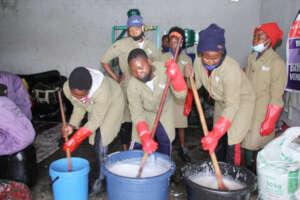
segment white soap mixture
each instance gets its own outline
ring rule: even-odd
[[[132,158],[134,159],[129,159],[117,162],[112,164],[107,167],[109,171],[120,176],[135,178],[137,176],[140,166],[141,162],[141,158]],[[150,156],[147,160],[146,164],[144,165],[141,177],[143,178],[156,176],[162,174],[166,172],[170,169],[171,165],[172,164],[168,161],[161,158],[157,158],[157,160],[154,156]]]
[[[194,175],[190,177],[190,180],[199,185],[210,188],[214,189],[218,189],[218,182],[216,176],[210,174],[204,173],[199,173],[201,174]],[[245,187],[245,185],[239,182],[234,180],[230,177],[223,176],[223,181],[226,187],[230,190],[236,190],[241,189]]]

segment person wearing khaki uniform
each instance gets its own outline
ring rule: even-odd
[[[91,192],[95,194],[103,190],[102,184],[104,177],[102,174],[100,169],[107,151],[108,146],[118,134],[123,119],[122,114],[124,110],[124,97],[120,86],[113,79],[106,77],[99,71],[91,68],[77,67],[72,72],[68,81],[64,85],[63,90],[65,95],[72,104],[73,106],[73,111],[68,124],[62,127],[62,131],[64,136],[70,135],[74,129],[78,129],[69,141],[65,143],[63,149],[65,150],[69,148],[71,152],[75,150],[85,138],[89,137],[89,143],[95,146],[96,152],[98,156],[98,161],[97,171],[99,171],[99,177],[96,179]],[[87,113],[88,120],[84,125],[80,127],[81,122],[84,117],[85,113]]]
[[[174,94],[173,96],[174,102],[174,112],[175,124],[175,128],[187,128],[188,126],[187,117],[183,115],[184,111],[184,108],[185,98],[181,99],[177,99]],[[182,73],[184,72],[184,67],[188,64],[192,66],[192,61],[190,57],[188,56],[183,52],[179,54],[177,59],[177,63]],[[173,54],[170,52],[166,53],[162,56],[162,61],[166,62],[173,58]]]
[[[136,48],[144,49],[147,54],[152,61],[160,60],[160,53],[155,47],[153,42],[144,38],[143,29],[144,31],[144,24],[142,18],[139,16],[132,16],[128,19],[127,24],[129,37],[123,38],[115,42],[106,52],[101,59],[101,63],[106,72],[115,80],[120,83],[125,99],[124,123],[121,128],[120,134],[124,150],[127,149],[127,146],[130,141],[131,123],[131,119],[130,112],[128,106],[128,101],[126,92],[128,83],[131,77],[128,66],[127,59],[130,51]],[[113,58],[118,58],[119,62],[120,69],[122,73],[120,77],[113,72],[110,62]]]
[[[192,66],[192,61],[190,57],[186,55],[184,51],[183,50],[185,47],[185,37],[184,30],[178,27],[172,27],[169,31],[168,35],[169,39],[169,45],[168,52],[163,53],[162,56],[162,60],[165,62],[169,61],[170,59],[174,57],[175,52],[179,42],[179,38],[182,38],[182,44],[180,48],[180,51],[178,55],[177,62],[181,72],[183,73],[184,72],[184,68],[187,64],[188,65]],[[178,150],[179,155],[184,162],[188,162],[192,161],[188,154],[188,149],[185,145],[185,128],[189,127],[188,126],[188,123],[187,116],[184,115],[184,109],[186,98],[182,99],[177,99],[173,94],[174,106],[174,111],[175,127],[177,131],[179,138],[181,148]]]
[[[198,55],[195,60],[194,65],[195,83],[197,88],[199,88],[203,85],[210,95],[215,100],[214,123],[213,130],[209,132],[209,134],[201,140],[204,150],[209,150],[210,153],[214,152],[220,140],[225,134],[227,132],[228,141],[227,148],[219,151],[226,151],[226,161],[236,165],[240,165],[241,159],[241,143],[247,134],[250,127],[250,122],[252,118],[255,97],[253,89],[249,81],[237,62],[230,57],[226,55],[224,32],[224,30],[213,23],[206,29],[202,30],[199,34],[200,39],[198,44],[197,51]],[[191,74],[188,68],[184,70],[188,76]],[[217,157],[219,152],[217,151]]]
[[[248,58],[246,73],[254,89],[256,96],[255,107],[250,130],[242,145],[245,149],[255,152],[252,156],[250,151],[246,154],[253,158],[253,160],[256,160],[257,151],[261,149],[270,141],[275,137],[274,129],[282,108],[283,106],[283,95],[287,80],[287,73],[285,63],[275,52],[272,48],[276,43],[276,42],[282,38],[283,33],[276,23],[268,23],[254,29],[253,50],[254,50]],[[251,168],[250,158],[248,157],[248,162]]]
[[[174,107],[172,94],[176,96],[179,99],[184,99],[187,91],[187,87],[183,77],[177,64],[172,60],[165,64],[167,66],[167,70],[162,62],[154,62],[150,64],[150,61],[145,53],[142,49],[135,49],[129,54],[128,61],[133,75],[129,82],[127,90],[130,110],[134,127],[132,131],[132,142],[131,149],[138,149],[142,148],[146,152],[151,153],[156,150],[157,146],[156,140],[158,143],[158,151],[165,154],[170,155],[171,153],[171,143],[175,138],[174,113],[173,114]],[[156,133],[154,142],[150,137],[150,130],[152,130],[154,122],[166,84],[168,75],[171,79],[171,85],[170,90],[167,95]]]

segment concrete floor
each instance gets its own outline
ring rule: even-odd
[[[59,150],[48,158],[40,163],[39,164],[39,174],[38,178],[37,183],[32,189],[33,197],[34,200],[53,200],[52,192],[50,184],[51,183],[48,170],[49,170],[49,165],[54,161],[61,158],[65,157],[65,153],[61,150]],[[178,150],[179,146],[178,141],[175,141],[173,147],[172,158],[176,164],[176,169],[174,181],[170,186],[169,191],[169,195],[168,200],[183,200],[187,199],[186,191],[185,190],[185,186],[180,176],[180,170],[184,165],[178,155]],[[207,152],[203,151],[199,145],[202,135],[202,131],[199,129],[188,129],[186,135],[186,144],[189,149],[189,153],[193,161],[201,160],[209,158]],[[91,167],[95,166],[95,159],[96,157],[93,151],[91,146],[85,141],[79,147],[75,152],[73,152],[72,156],[77,157],[81,157],[89,160]],[[117,138],[109,147],[109,152],[121,151],[121,148],[119,138]],[[107,194],[103,193],[94,197],[89,198],[89,200],[107,200]],[[92,168],[89,175],[91,178],[95,172]],[[250,199],[255,199],[255,195],[251,195],[254,196]]]

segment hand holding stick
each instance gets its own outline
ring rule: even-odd
[[[166,85],[163,92],[159,108],[157,112],[156,117],[154,121],[154,123],[151,134],[151,135],[152,140],[155,136],[156,131],[158,126],[159,121],[163,108],[168,91],[169,87],[170,87],[171,79],[170,77],[167,77],[167,80]],[[144,153],[144,155],[142,159],[138,173],[137,178],[140,178],[143,170],[143,168],[146,162],[148,157],[148,153]],[[176,62],[179,52],[180,47],[182,43],[182,38],[180,38],[177,46],[174,58],[175,62]]]
[[[194,80],[192,76],[190,76],[190,81],[192,89],[194,96],[195,101],[198,112],[200,116],[200,120],[202,125],[203,131],[205,136],[207,136],[209,132],[207,126],[207,125],[202,107],[198,93],[196,87]],[[213,165],[216,175],[218,181],[218,185],[219,189],[224,190],[228,190],[223,181],[222,176],[220,169],[215,153],[213,153],[210,155]]]
[[[61,91],[59,91],[58,94],[59,103],[61,115],[63,126],[64,127],[66,126],[66,122],[64,110],[61,96]],[[68,171],[70,172],[72,170],[71,163],[71,155],[69,147],[66,152],[66,154],[68,162]],[[68,140],[68,136],[65,136],[65,142],[69,141]]]

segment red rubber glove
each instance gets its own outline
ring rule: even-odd
[[[276,106],[272,104],[269,104],[268,107],[266,117],[262,124],[261,123],[260,134],[262,136],[267,136],[271,134],[274,131],[277,119],[279,118],[282,107]]]
[[[188,89],[188,90],[184,106],[184,116],[188,116],[190,113],[192,109],[193,99],[194,98],[192,90],[189,88]]]
[[[152,139],[151,138],[151,134],[149,130],[149,128],[146,122],[144,121],[138,122],[136,126],[138,134],[142,143],[143,149],[143,151],[149,154],[150,154],[156,151],[158,147],[158,144]]]
[[[167,68],[166,72],[167,76],[171,78],[172,85],[174,89],[174,90],[178,92],[183,91],[187,89],[187,85],[179,68],[179,67],[174,60],[175,59],[170,59],[169,61],[165,63],[165,65]]]
[[[63,150],[66,151],[68,147],[69,148],[71,153],[81,144],[83,140],[84,140],[93,133],[87,128],[83,127],[80,127],[75,133],[68,141],[64,143]]]
[[[231,122],[227,119],[226,118],[221,116],[214,126],[213,129],[206,137],[202,138],[201,142],[204,150],[209,150],[209,153],[212,154],[215,150],[218,144],[219,139],[225,134],[231,125]]]

